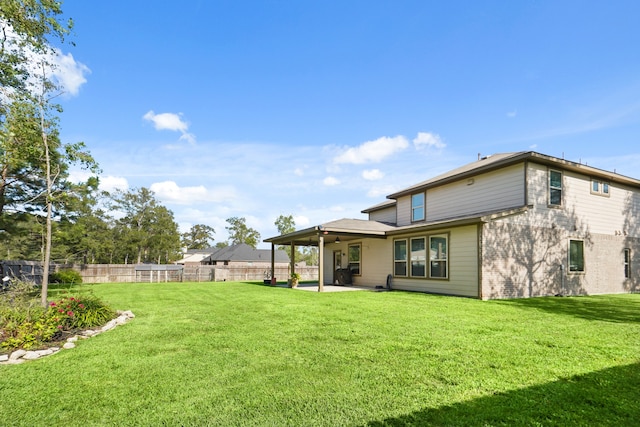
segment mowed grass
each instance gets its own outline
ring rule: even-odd
[[[126,325],[79,343],[77,348],[22,365],[0,366],[0,425],[23,426],[45,425],[290,426],[390,426],[585,425],[614,426],[639,425],[640,415],[640,295],[629,295],[489,301],[400,292],[363,292],[317,293],[245,283],[216,283],[121,284],[83,285],[79,291],[95,293],[117,309],[130,309],[138,316]]]

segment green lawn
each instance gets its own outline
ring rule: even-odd
[[[130,309],[138,316],[130,323],[80,343],[77,348],[22,365],[0,366],[0,425],[23,426],[50,425],[151,425],[289,426],[516,425],[557,425],[612,426],[639,425],[640,413],[640,295],[488,301],[400,292],[363,292],[317,293],[245,283],[112,284],[83,286],[118,309]]]

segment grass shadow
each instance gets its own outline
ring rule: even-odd
[[[576,317],[588,320],[604,321],[618,323],[640,323],[640,293],[631,295],[614,295],[566,297],[545,297],[495,301],[495,303],[520,307],[526,309],[533,309],[550,312],[550,313]]]
[[[554,426],[637,426],[640,419],[640,407],[637,400],[640,387],[640,362],[629,365],[615,367],[592,373],[567,378],[545,384],[497,394],[439,408],[427,408],[404,416],[369,422],[367,426],[372,427],[405,426],[525,426],[535,425]]]

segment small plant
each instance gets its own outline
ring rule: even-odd
[[[291,287],[293,288],[297,287],[301,278],[301,274],[295,272],[291,274],[291,278],[290,283],[291,281]]]
[[[72,269],[63,269],[51,275],[51,280],[53,283],[74,284],[82,284],[82,278],[81,274],[77,271]]]
[[[78,297],[71,296],[61,298],[50,303],[46,309],[42,307],[34,300],[14,306],[4,305],[0,307],[0,348],[9,350],[20,348],[28,349],[40,347],[47,342],[56,341],[75,331],[102,325],[115,317],[115,311],[93,295],[83,295]]]

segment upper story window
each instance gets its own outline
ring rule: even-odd
[[[595,179],[591,181],[591,193],[594,194],[605,196],[609,196],[610,190],[609,183],[607,182],[596,180]]]
[[[418,193],[411,196],[411,208],[412,222],[425,220],[425,193]]]
[[[563,190],[562,177],[562,172],[557,171],[553,170],[549,170],[549,201],[549,205],[554,206],[562,206],[562,194]]]

